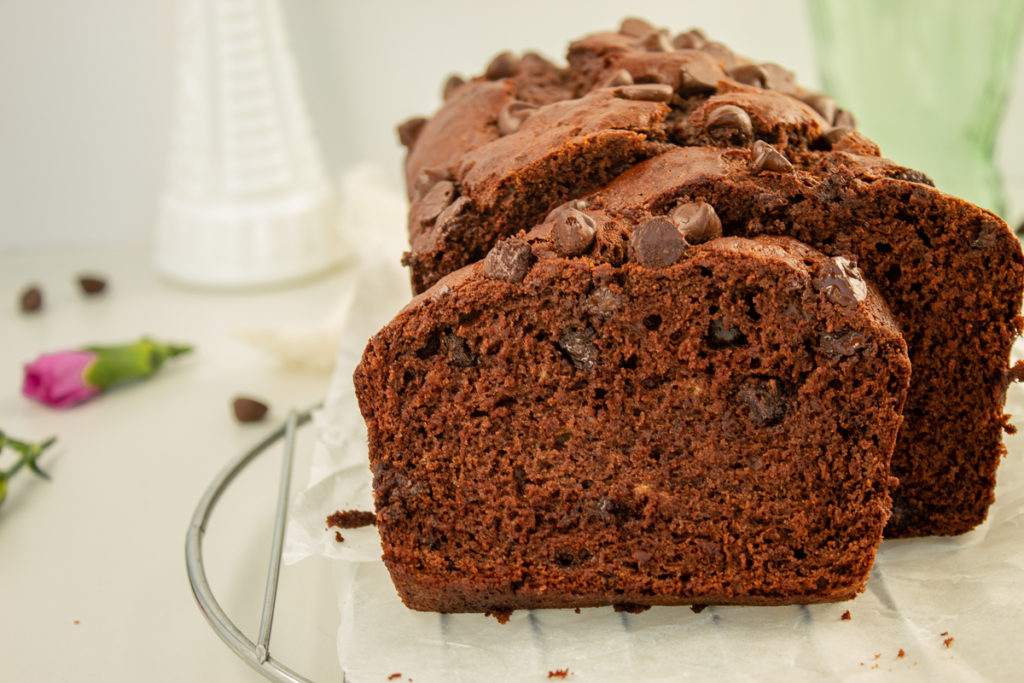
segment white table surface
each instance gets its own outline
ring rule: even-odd
[[[7,499],[0,507],[0,681],[250,681],[263,680],[221,642],[195,605],[184,568],[184,540],[195,506],[212,479],[227,461],[249,448],[284,420],[290,408],[306,408],[322,399],[330,373],[290,370],[234,336],[235,332],[283,324],[310,325],[321,319],[338,298],[341,279],[337,274],[280,290],[231,294],[190,291],[171,286],[155,276],[146,247],[128,246],[0,255],[0,430],[34,441],[56,434],[60,441],[39,463],[53,478],[48,483],[23,470],[11,480]],[[280,464],[279,451],[263,456],[232,486],[215,511],[204,542],[205,562],[212,590],[235,623],[254,641],[257,633]],[[42,353],[86,344],[127,342],[145,334],[159,340],[192,342],[195,353],[169,362],[156,377],[63,412],[51,409],[21,396],[22,364]],[[283,569],[270,654],[301,674],[321,682],[341,678],[334,642],[339,619],[328,561],[316,558]],[[240,426],[231,415],[230,401],[240,392],[262,398],[272,406],[265,422]],[[87,300],[79,291],[74,276],[86,270],[103,274],[110,281],[105,295]],[[292,491],[305,487],[313,435],[307,426],[300,437]],[[44,310],[28,316],[18,311],[18,294],[28,282],[38,282],[44,291]],[[10,467],[12,455],[0,456],[0,467]]]

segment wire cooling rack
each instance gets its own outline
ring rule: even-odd
[[[269,648],[281,562],[297,429],[310,421],[312,413],[319,405],[300,412],[292,411],[284,424],[251,449],[243,453],[223,468],[204,493],[196,508],[186,536],[185,560],[190,584],[198,606],[218,636],[243,660],[269,680],[293,683],[312,683],[308,680],[271,656]],[[232,482],[250,463],[284,438],[284,445],[272,542],[258,636],[254,643],[228,617],[213,594],[203,565],[202,544],[207,524],[220,497]]]

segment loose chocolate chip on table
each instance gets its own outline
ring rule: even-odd
[[[642,84],[638,85],[619,86],[614,92],[615,96],[624,99],[641,101],[668,102],[671,100],[674,93],[672,87],[666,84]]]
[[[398,126],[397,130],[400,142],[404,146],[411,149],[427,121],[425,117],[415,117],[407,120]]]
[[[636,228],[630,238],[629,249],[634,260],[641,265],[648,268],[662,268],[674,264],[687,248],[685,239],[674,221],[665,217],[657,217],[648,220]]]
[[[820,115],[830,124],[834,119],[836,114],[837,108],[835,100],[829,95],[815,93],[802,96],[800,99],[806,104],[816,111]]]
[[[444,84],[442,94],[445,101],[449,99],[455,91],[465,83],[464,79],[460,76],[456,74],[451,74]]]
[[[760,88],[765,88],[768,81],[768,77],[766,72],[760,65],[754,64],[746,64],[735,67],[729,71],[729,75],[735,80],[746,85],[754,86]]]
[[[673,40],[672,45],[677,49],[701,49],[707,41],[706,37],[699,29],[693,29],[677,35]]]
[[[493,247],[484,259],[483,272],[489,278],[512,283],[522,282],[531,267],[536,260],[529,245],[522,240],[513,238],[502,241]]]
[[[452,203],[455,195],[455,187],[453,182],[445,180],[436,182],[420,201],[418,213],[422,224],[428,224],[434,221],[443,210]]]
[[[42,293],[39,287],[33,285],[24,290],[20,297],[20,307],[23,312],[34,312],[42,309],[43,299]]]
[[[556,221],[553,231],[553,238],[556,251],[563,256],[577,256],[589,250],[595,239],[597,225],[595,220],[590,216],[576,209],[569,209],[561,214]]]
[[[825,294],[826,298],[837,304],[848,306],[855,306],[857,302],[864,301],[867,296],[867,285],[859,269],[847,257],[838,256],[830,259],[819,271],[813,282],[816,288]]]
[[[516,132],[524,121],[537,109],[536,105],[520,101],[513,101],[506,104],[500,111],[497,119],[499,131],[503,136],[512,134]]]
[[[713,207],[701,201],[679,205],[672,210],[669,215],[677,224],[686,241],[691,244],[699,244],[722,236],[722,224]]]
[[[849,111],[841,109],[837,109],[832,124],[837,127],[847,128],[852,130],[857,128],[855,117]]]
[[[714,109],[707,117],[706,128],[710,136],[718,142],[744,142],[753,136],[753,128],[751,120],[746,111],[736,105],[723,105]]]
[[[696,61],[684,65],[680,69],[680,90],[683,95],[696,94],[708,94],[716,91],[718,83],[724,75],[721,69],[716,66]]]
[[[755,175],[765,171],[784,173],[792,172],[794,170],[792,164],[777,150],[769,144],[762,140],[758,140],[752,145],[749,169]]]
[[[80,275],[77,279],[80,288],[86,295],[93,295],[101,293],[106,289],[107,283],[105,279],[94,275]]]
[[[256,399],[245,397],[236,397],[233,402],[233,411],[237,420],[242,423],[247,423],[258,422],[264,418],[268,410],[268,406],[264,403]]]
[[[605,87],[612,87],[628,85],[634,85],[634,80],[630,72],[624,69],[620,69],[614,73],[607,83]]]
[[[487,67],[485,73],[485,77],[489,80],[497,80],[514,76],[519,73],[520,67],[520,58],[511,52],[506,51],[499,54],[493,59]]]
[[[673,51],[673,47],[670,41],[667,31],[663,29],[650,32],[641,39],[641,46],[648,51],[653,52],[669,52]]]
[[[636,38],[640,38],[655,30],[654,26],[642,19],[634,17],[627,17],[621,23],[619,29],[619,33],[625,35]]]

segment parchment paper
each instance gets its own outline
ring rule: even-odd
[[[518,611],[505,626],[479,614],[453,615],[413,612],[402,605],[380,560],[380,545],[374,527],[343,531],[344,543],[337,543],[324,518],[336,509],[373,509],[364,430],[350,379],[367,340],[409,300],[408,280],[396,257],[404,249],[403,198],[360,180],[355,193],[374,204],[355,211],[366,223],[360,266],[352,272],[353,302],[324,409],[314,417],[318,436],[308,488],[296,498],[289,523],[285,559],[290,564],[314,554],[336,559],[335,585],[341,617],[337,651],[348,682],[384,681],[397,672],[401,681],[545,681],[551,672],[568,669],[567,681],[789,680],[1007,681],[1024,679],[1024,436],[1006,438],[1010,454],[1000,466],[996,501],[985,524],[963,536],[883,541],[866,592],[846,603],[783,607],[710,607],[698,614],[685,607],[657,607],[636,616],[607,609]],[[1014,386],[1009,389],[1007,413],[1024,414],[1024,388]]]

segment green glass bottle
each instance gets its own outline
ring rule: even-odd
[[[940,189],[1006,216],[1006,205],[994,156],[996,139],[1004,110],[1024,12],[1024,0],[808,0],[824,90],[857,117],[859,129],[878,143],[884,156],[929,174]]]

